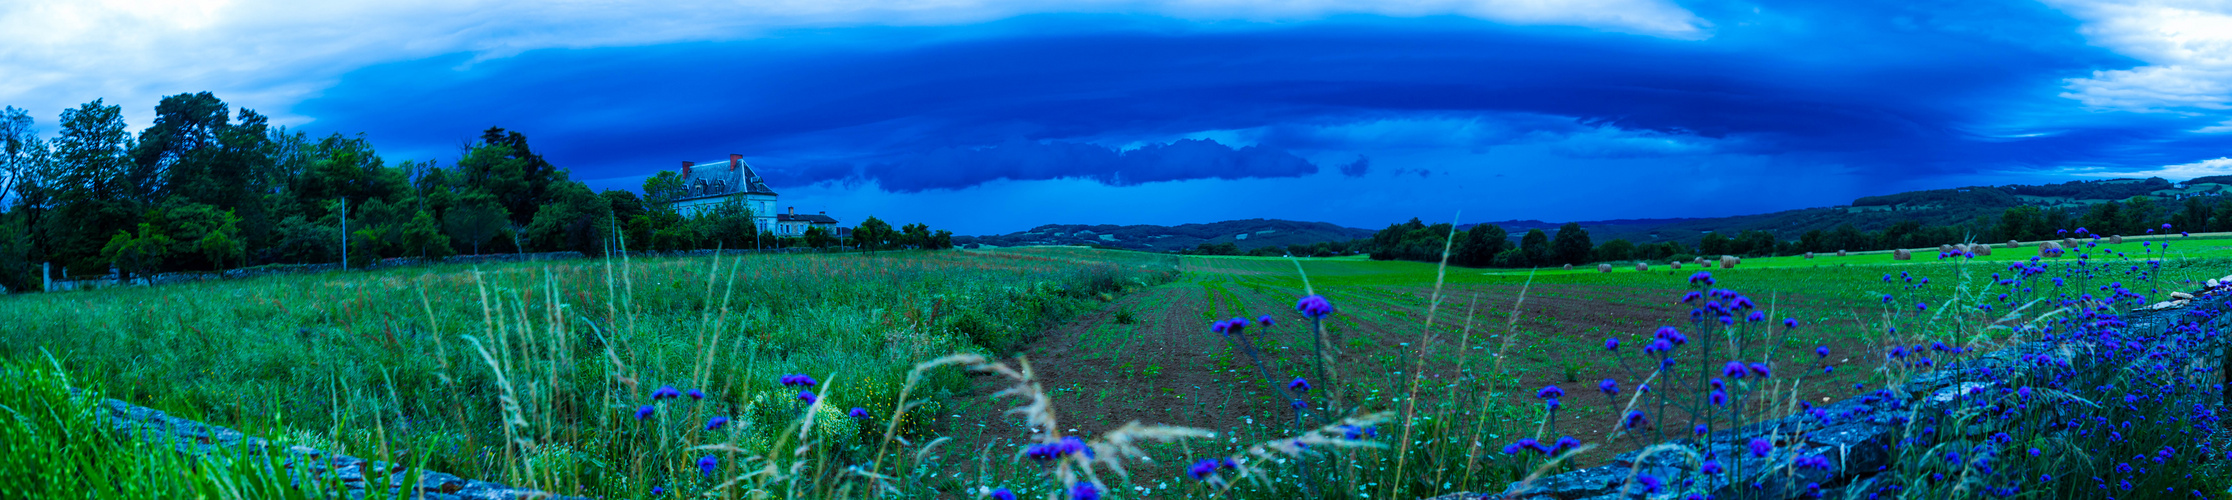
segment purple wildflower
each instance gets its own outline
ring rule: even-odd
[[[993,500],[1017,500],[1017,496],[1008,489],[1006,488],[998,488],[991,491],[987,496]]]
[[[801,390],[795,398],[807,404],[814,404],[817,400],[816,396],[809,390]]]
[[[848,416],[855,419],[862,420],[866,420],[870,418],[869,412],[863,408],[859,407],[854,407],[848,411]]]
[[[1295,378],[1289,383],[1288,388],[1301,392],[1308,392],[1312,387],[1306,379],[1302,378]]]
[[[1321,295],[1311,295],[1302,298],[1297,302],[1296,309],[1306,316],[1315,319],[1320,319],[1333,312],[1333,306]]]
[[[718,466],[718,459],[711,455],[706,455],[697,460],[696,464],[700,469],[702,474],[710,477]]]
[[[1566,394],[1560,387],[1553,385],[1543,387],[1537,393],[1537,397],[1544,399],[1552,399],[1562,397]]]
[[[1825,358],[1830,354],[1830,350],[1825,346],[1818,346],[1815,352],[1818,358]]]
[[[703,400],[705,396],[702,390],[698,389],[691,389],[687,394],[691,399],[696,400]]]
[[[653,392],[651,396],[655,400],[669,399],[679,397],[680,393],[672,385],[663,386]]]
[[[1206,480],[1207,477],[1215,473],[1219,465],[1218,459],[1202,459],[1189,467],[1188,474],[1195,479],[1200,480]]]
[[[1730,361],[1724,367],[1723,372],[1725,376],[1735,379],[1743,379],[1747,371],[1745,365],[1739,361]]]
[[[705,430],[710,431],[716,430],[721,428],[731,421],[730,418],[723,416],[715,416],[708,420],[705,426]]]
[[[1607,338],[1604,343],[1604,349],[1609,352],[1612,351],[1616,351],[1620,344],[1619,340],[1615,338]]]
[[[1755,438],[1748,443],[1748,450],[1756,457],[1765,457],[1773,451],[1775,447],[1772,442],[1764,438]]]
[[[656,410],[653,406],[646,405],[639,408],[635,413],[636,418],[640,420],[648,419]]]
[[[1649,474],[1639,474],[1636,481],[1643,487],[1646,494],[1657,494],[1663,489],[1663,483],[1661,479]]]
[[[1600,382],[1598,387],[1601,392],[1608,396],[1616,396],[1620,390],[1618,385],[1615,379],[1607,378]]]

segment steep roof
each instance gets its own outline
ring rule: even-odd
[[[814,223],[837,224],[837,220],[826,215],[816,214],[786,214],[777,214],[777,221],[798,221]]]
[[[685,200],[740,194],[752,194],[777,195],[767,185],[764,179],[745,162],[737,160],[733,171],[728,160],[696,164],[684,173],[682,181],[686,194],[678,199]]]

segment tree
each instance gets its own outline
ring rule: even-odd
[[[581,182],[566,181],[553,184],[551,189],[552,203],[540,208],[526,228],[526,237],[535,248],[545,251],[573,250],[588,256],[601,256],[610,241],[612,218],[611,208],[605,199],[593,193]]]
[[[673,201],[681,197],[686,192],[681,176],[672,171],[663,170],[644,180],[642,187],[643,195],[642,200],[647,210],[670,209]]]
[[[1476,267],[1485,267],[1492,264],[1495,256],[1510,246],[1506,230],[1495,224],[1476,224],[1465,232],[1464,238],[1456,253],[1455,260],[1462,265]]]
[[[129,281],[134,274],[146,275],[156,273],[175,242],[161,233],[153,224],[143,222],[136,225],[137,233],[129,231],[120,231],[112,236],[101,250],[101,256],[117,269],[121,280]]]
[[[1586,263],[1590,261],[1593,245],[1587,232],[1576,223],[1567,223],[1558,228],[1553,246],[1554,264],[1566,264],[1577,265]]]
[[[1739,234],[1732,247],[1730,253],[1746,256],[1771,256],[1777,253],[1781,242],[1771,233],[1759,230],[1747,230]]]
[[[753,212],[739,197],[732,197],[715,206],[699,212],[693,222],[703,231],[703,236],[712,244],[731,249],[756,248],[757,244],[769,238],[760,238],[760,231]]]
[[[1550,244],[1548,235],[1539,229],[1531,229],[1522,237],[1519,248],[1525,260],[1524,265],[1530,267],[1538,267],[1550,264],[1552,260],[1556,257]]]
[[[40,140],[32,118],[27,111],[12,107],[0,108],[0,199],[8,198],[12,194],[20,194],[19,187],[41,184],[32,178],[42,172],[41,165],[44,159],[46,147]]]
[[[50,254],[70,269],[101,269],[116,260],[104,256],[104,250],[117,233],[131,233],[143,214],[124,188],[128,162],[125,155],[131,144],[119,107],[103,105],[101,100],[95,100],[61,114],[61,129],[53,144],[54,160],[59,163],[49,191],[56,209],[52,217],[44,217],[35,237],[48,241]],[[139,254],[131,254],[126,259],[136,259]]]
[[[1635,248],[1632,243],[1624,239],[1615,239],[1598,246],[1595,250],[1595,259],[1599,261],[1620,261],[1629,260],[1634,253]]]
[[[931,234],[926,224],[917,223],[904,225],[899,238],[902,247],[913,248],[926,248],[930,241]]]
[[[22,292],[39,290],[43,283],[33,250],[29,230],[23,218],[0,214],[0,287],[12,292]]]
[[[1705,234],[1701,239],[1698,246],[1699,253],[1707,255],[1719,255],[1731,252],[1733,240],[1716,232]]]
[[[1997,233],[2002,238],[2013,240],[2038,240],[2050,238],[2051,228],[2047,227],[2043,210],[2034,206],[2019,206],[2009,208],[2003,211],[1997,223]]]
[[[949,230],[937,230],[931,234],[927,240],[927,247],[931,249],[949,249],[953,247],[952,239],[953,233]]]
[[[817,249],[827,247],[833,239],[824,228],[816,226],[817,227],[810,227],[803,233],[803,239],[808,246]]]
[[[490,197],[478,193],[465,197],[460,204],[452,208],[444,215],[443,226],[454,241],[465,243],[472,247],[474,255],[479,255],[481,246],[502,232],[508,222],[508,213]]]
[[[889,224],[873,216],[868,216],[853,232],[853,237],[861,248],[872,250],[876,250],[888,248],[898,240],[898,235]]]

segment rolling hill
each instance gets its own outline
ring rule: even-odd
[[[1185,224],[1176,226],[1051,224],[1039,226],[1026,231],[999,235],[955,237],[955,245],[1000,247],[1042,245],[1097,245],[1120,248],[1164,252],[1192,248],[1201,244],[1233,243],[1243,251],[1261,247],[1350,240],[1370,237],[1374,230],[1345,227],[1325,222],[1305,222],[1271,219],[1248,219],[1201,224]]]

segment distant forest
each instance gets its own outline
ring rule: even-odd
[[[1794,239],[1778,238],[1775,233],[1754,228],[1733,234],[1707,233],[1694,246],[1676,241],[1637,244],[1621,238],[1597,244],[1579,224],[1568,223],[1551,233],[1535,228],[1520,236],[1515,245],[1502,227],[1483,223],[1457,232],[1449,260],[1452,264],[1473,267],[1543,267],[1608,262],[1682,260],[1697,256],[1768,256],[1931,247],[1968,242],[1997,243],[2012,240],[2030,241],[2057,238],[2057,231],[2082,228],[2099,235],[2137,235],[2179,231],[2210,232],[2232,231],[2232,197],[2191,197],[2174,204],[2141,194],[2119,201],[2109,201],[2074,210],[2021,206],[2007,208],[1993,216],[1979,217],[1967,223],[1930,225],[1914,220],[1901,221],[1881,230],[1864,231],[1849,222],[1828,230],[1808,230]],[[1378,260],[1438,261],[1453,227],[1448,223],[1428,225],[1415,218],[1378,231],[1362,250]],[[1856,203],[1913,203],[1940,200],[1935,193],[1953,193],[1954,189],[1895,194],[1900,200],[1887,202],[1880,197],[1865,198]],[[2058,186],[2024,186],[2038,192],[2076,193],[2076,187]],[[2168,187],[2168,182],[2145,182],[2107,186]],[[1980,196],[2004,196],[2004,191]],[[2077,196],[2098,195],[2098,190]]]
[[[156,106],[154,123],[136,134],[128,130],[120,107],[97,100],[62,112],[54,140],[42,140],[31,116],[16,107],[0,111],[0,246],[0,285],[15,292],[38,289],[40,263],[51,263],[74,276],[133,275],[179,271],[205,271],[274,263],[333,263],[342,259],[345,226],[348,266],[362,266],[376,259],[406,257],[437,259],[457,254],[570,251],[596,256],[624,242],[630,249],[668,251],[713,248],[819,247],[845,243],[818,232],[789,240],[755,229],[751,212],[738,202],[686,218],[668,203],[681,191],[671,171],[647,180],[643,197],[624,189],[595,192],[537,153],[522,133],[491,126],[447,168],[432,161],[387,161],[363,137],[334,134],[319,138],[269,124],[266,117],[246,108],[237,112],[208,92],[167,96]],[[950,233],[913,224],[897,229],[870,216],[853,233],[868,248],[950,246]]]

